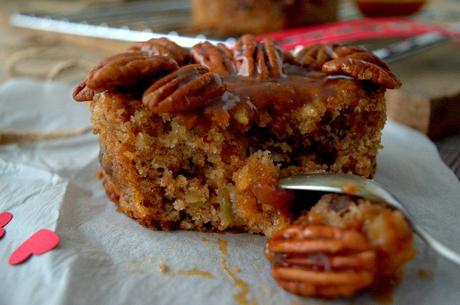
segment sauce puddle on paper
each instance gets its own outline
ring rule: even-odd
[[[217,240],[220,252],[226,257],[228,257],[228,242],[225,240],[219,239]]]
[[[371,296],[373,300],[379,304],[383,305],[394,304],[394,299],[393,294],[396,287],[400,281],[404,274],[403,269],[396,274],[388,278],[383,279],[377,282],[370,292],[371,292]]]
[[[211,273],[207,271],[198,269],[197,268],[193,268],[193,269],[172,273],[172,275],[192,276],[198,276],[205,277],[211,279],[215,278],[213,277],[215,276]]]
[[[152,260],[152,257],[150,256],[145,256],[135,259],[133,259],[126,261],[127,268],[129,273],[134,274],[142,274],[146,273],[147,270],[145,269],[143,265],[148,262]]]

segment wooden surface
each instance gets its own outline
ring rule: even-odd
[[[89,68],[98,62],[101,58],[119,51],[126,47],[126,43],[53,34],[35,31],[13,28],[8,25],[8,17],[12,12],[37,10],[58,12],[75,11],[95,3],[90,0],[83,1],[29,0],[0,1],[0,83],[12,77],[24,76],[42,79],[61,80],[76,83],[84,78]],[[400,100],[404,101],[404,94],[408,94],[429,100],[438,96],[442,96],[460,94],[460,63],[459,58],[460,48],[455,53],[452,49],[443,54],[441,49],[391,66],[401,78],[404,84],[402,91],[391,92],[390,95],[401,95]],[[432,20],[437,22],[450,23],[460,22],[460,2],[453,0],[432,0],[417,18]],[[447,165],[460,177],[460,135],[434,140],[437,146],[441,156]],[[412,107],[417,111],[429,119],[429,110],[422,107]],[[416,119],[412,126],[427,124],[427,122]],[[112,2],[121,0],[104,0],[98,2]],[[423,103],[423,99],[418,102]]]
[[[447,43],[425,53],[392,64],[392,69],[403,81],[403,87],[399,90],[389,91],[387,95],[388,117],[417,129],[435,140],[447,135],[460,134],[460,81],[460,56],[460,46],[456,43]]]

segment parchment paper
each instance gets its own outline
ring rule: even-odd
[[[269,265],[263,254],[265,237],[246,234],[207,234],[192,232],[157,232],[146,229],[116,210],[96,178],[98,148],[96,136],[88,134],[67,139],[27,144],[0,145],[0,211],[8,211],[14,214],[14,219],[5,228],[6,234],[0,241],[0,304],[248,304],[374,304],[374,298],[367,293],[349,300],[324,301],[293,296],[280,289],[271,277]],[[407,203],[407,208],[425,228],[438,238],[460,252],[460,226],[459,221],[460,185],[456,177],[441,161],[433,144],[421,134],[389,121],[382,136],[385,148],[380,152],[376,179]],[[85,106],[72,101],[70,95],[72,87],[61,83],[47,83],[17,78],[0,85],[0,131],[67,130],[89,125],[89,113]],[[407,266],[404,278],[393,294],[393,304],[460,304],[460,268],[437,256],[420,241],[416,240],[418,256]],[[49,253],[33,257],[23,265],[11,266],[6,261],[18,245],[40,228],[55,230],[62,238],[60,245]],[[167,272],[160,272],[160,263],[168,267]]]

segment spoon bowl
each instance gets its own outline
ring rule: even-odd
[[[316,191],[336,193],[358,196],[375,201],[381,201],[386,203],[390,206],[401,211],[411,225],[415,233],[420,237],[435,251],[439,254],[460,266],[460,255],[441,242],[437,240],[423,228],[417,224],[415,220],[404,207],[403,203],[387,190],[373,180],[354,175],[335,173],[316,173],[312,174],[300,175],[281,179],[278,184],[282,189],[301,191]]]

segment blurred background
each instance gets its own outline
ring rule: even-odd
[[[429,135],[436,143],[444,160],[459,176],[460,172],[460,78],[459,34],[460,30],[460,0],[289,0],[94,0],[72,1],[46,0],[2,0],[0,6],[0,82],[16,77],[24,77],[73,83],[81,81],[91,67],[104,57],[126,48],[130,41],[145,40],[158,35],[168,35],[186,47],[192,45],[196,40],[188,40],[182,37],[203,39],[207,38],[232,44],[233,38],[243,33],[254,33],[262,39],[267,36],[275,38],[287,49],[295,50],[296,46],[315,43],[336,42],[359,45],[377,51],[414,37],[429,33],[436,33],[438,38],[429,48],[423,48],[407,57],[388,59],[390,66],[403,81],[403,88],[390,91],[387,96],[389,117]],[[395,49],[407,47],[399,43]]]

